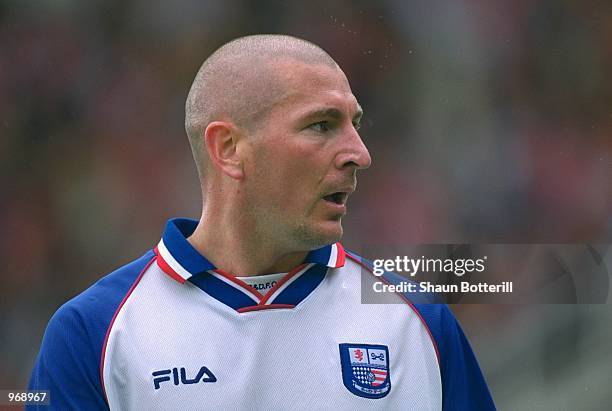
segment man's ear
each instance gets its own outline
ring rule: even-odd
[[[242,137],[238,129],[233,123],[225,121],[214,121],[209,123],[204,132],[204,138],[209,157],[214,166],[218,168],[222,173],[239,181],[244,178],[244,173],[242,160],[239,156],[237,148],[238,141]]]

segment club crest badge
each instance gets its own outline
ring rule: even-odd
[[[384,397],[389,393],[391,388],[388,347],[383,345],[357,344],[345,343],[347,344],[339,344],[342,372],[343,382],[346,388],[352,393],[362,397],[375,399]]]

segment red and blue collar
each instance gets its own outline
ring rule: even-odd
[[[165,273],[180,283],[190,282],[221,302],[240,312],[246,312],[277,308],[293,308],[309,295],[323,280],[329,268],[339,268],[345,264],[345,251],[340,243],[325,246],[310,252],[306,257],[303,263],[287,274],[271,289],[262,294],[233,275],[218,269],[194,248],[187,240],[198,224],[198,220],[175,218],[167,222],[162,238],[155,249],[157,264]]]

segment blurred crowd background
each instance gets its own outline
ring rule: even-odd
[[[362,174],[345,223],[345,247],[367,253],[367,244],[452,243],[609,243],[612,238],[612,7],[611,1],[507,0],[262,1],[248,0],[200,1],[89,0],[4,0],[0,2],[0,288],[0,388],[25,388],[47,321],[58,306],[113,269],[137,257],[157,243],[166,219],[173,216],[199,217],[201,201],[195,169],[183,127],[184,102],[195,73],[206,56],[229,39],[253,33],[287,33],[310,40],[325,48],[343,67],[366,114],[361,133],[373,156],[373,167]],[[475,349],[500,410],[604,410],[612,404],[612,305],[453,305]],[[612,251],[604,246],[603,263],[612,269]]]

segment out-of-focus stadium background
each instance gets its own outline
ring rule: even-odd
[[[70,0],[6,1],[0,2],[0,291],[0,388],[25,388],[46,322],[59,305],[108,272],[155,245],[168,216],[199,216],[200,197],[196,175],[183,128],[184,101],[198,66],[218,45],[238,36],[260,32],[287,33],[308,39],[324,47],[343,67],[367,115],[361,133],[373,156],[373,167],[361,175],[359,190],[351,199],[343,243],[350,248],[367,242],[379,244],[496,242],[513,243],[610,243],[612,232],[612,2],[540,0],[500,1],[278,1],[232,0],[218,1]],[[472,342],[500,410],[604,410],[612,404],[612,305],[478,305],[453,307]],[[604,262],[612,268],[612,253],[608,250]]]

